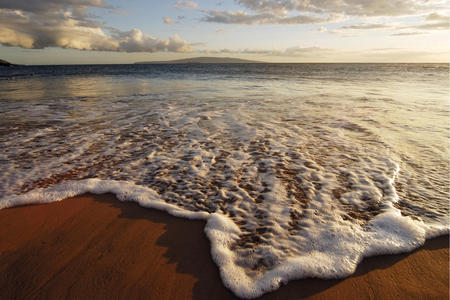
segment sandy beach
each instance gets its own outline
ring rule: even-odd
[[[0,211],[0,299],[203,299],[234,299],[234,295],[222,284],[217,266],[211,260],[209,243],[203,231],[204,222],[173,217],[163,212],[142,208],[133,203],[122,203],[109,194],[99,195],[87,194],[56,203],[13,208]],[[343,280],[305,279],[291,282],[277,291],[265,295],[260,299],[358,299],[388,299],[427,298],[449,299],[449,236],[443,236],[426,242],[425,246],[411,253],[367,258],[359,266],[355,274]]]

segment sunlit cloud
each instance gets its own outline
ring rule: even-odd
[[[170,24],[175,24],[175,22],[169,17],[164,17],[163,20],[164,23],[167,24],[172,25]]]
[[[174,4],[174,8],[179,9],[196,9],[198,8],[198,4],[196,2],[190,1],[178,1]]]
[[[335,22],[342,19],[340,16],[334,15],[326,17],[325,18],[317,15],[308,15],[310,14],[290,16],[271,13],[270,12],[264,13],[249,14],[249,13],[242,11],[225,11],[212,10],[208,11],[204,11],[205,14],[201,21],[216,23],[231,24],[260,25],[267,24],[311,24]]]
[[[423,33],[423,30],[429,31],[436,30],[450,30],[450,24],[448,20],[439,22],[435,22],[431,23],[430,20],[439,20],[442,18],[437,18],[427,19],[428,22],[415,25],[410,25],[406,26],[397,24],[375,23],[369,24],[365,23],[343,26],[334,31],[334,33],[340,34],[346,31],[351,31],[374,30],[381,30],[404,31],[406,30],[414,32],[397,32],[391,35],[396,36],[401,36],[408,35],[419,34]]]
[[[268,24],[312,24],[337,22],[345,20],[351,17],[359,18],[376,17],[389,17],[412,16],[423,14],[438,9],[445,8],[449,1],[441,1],[393,0],[378,0],[366,1],[344,0],[311,0],[307,1],[295,0],[238,0],[237,2],[243,9],[234,11],[226,10],[205,10],[202,20],[206,22],[211,22],[227,24],[261,25]],[[443,21],[443,16],[435,13],[428,15],[430,19],[436,21]]]
[[[334,53],[336,50],[317,47],[291,47],[282,50],[280,49],[249,49],[251,48],[243,49],[231,49],[227,48],[216,50],[205,50],[200,52],[207,54],[235,54],[271,56],[275,56],[298,57],[305,56],[322,54],[327,53]]]
[[[432,22],[445,22],[449,23],[450,21],[450,16],[444,15],[435,12],[430,14],[425,18],[425,21]]]
[[[394,16],[413,15],[436,8],[445,8],[449,1],[428,1],[406,0],[376,0],[366,1],[344,0],[311,0],[307,1],[295,0],[266,0],[262,1],[258,0],[239,0],[238,3],[245,7],[254,11],[265,12],[269,11],[284,14],[290,11],[306,12],[328,14],[333,13],[354,16]]]
[[[357,24],[355,25],[343,26],[339,28],[343,30],[349,30],[347,29],[354,30],[363,30],[382,29],[393,28],[393,26],[392,25],[384,24]]]
[[[7,46],[14,46],[31,49],[40,49],[48,47],[57,47],[84,50],[134,52],[155,52],[159,51],[180,52],[187,52],[192,51],[189,43],[183,40],[177,35],[167,39],[161,39],[150,36],[137,29],[126,31],[104,26],[95,16],[89,14],[88,9],[93,7],[105,9],[113,9],[102,0],[73,0],[59,1],[55,0],[13,1],[7,0],[0,2],[0,44]]]
[[[236,50],[227,48],[218,50],[211,50],[197,51],[197,53],[216,55],[237,55],[241,56],[246,55],[250,55],[255,58],[263,60],[269,58],[269,59],[278,58],[291,61],[308,62],[314,61],[317,62],[365,62],[369,61],[374,62],[408,62],[435,61],[437,57],[443,57],[447,53],[436,51],[424,51],[396,48],[380,48],[353,50],[313,47],[298,47],[300,46],[283,49],[244,49]]]
[[[166,40],[158,39],[142,33],[139,29],[134,29],[129,31],[121,31],[117,30],[113,31],[112,36],[114,40],[118,42],[118,46],[114,51],[135,52],[157,52],[161,51],[178,52],[191,52],[192,50],[190,44],[183,40],[177,35],[175,35],[170,38]]]
[[[432,23],[429,23],[411,27],[410,28],[420,29],[425,30],[448,30],[450,29],[450,25],[448,21],[444,22]]]
[[[407,32],[395,33],[391,35],[393,36],[407,36],[418,35],[425,34],[424,32],[420,32],[416,31],[417,32]]]

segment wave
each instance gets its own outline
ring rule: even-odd
[[[283,262],[268,270],[256,276],[249,273],[248,269],[239,264],[239,256],[230,248],[242,237],[242,232],[232,219],[222,213],[193,212],[164,201],[157,192],[147,187],[140,186],[130,182],[93,179],[87,179],[78,181],[71,181],[44,189],[36,189],[21,195],[11,196],[0,202],[0,209],[16,206],[33,204],[54,202],[85,193],[92,193],[96,194],[113,193],[121,201],[128,201],[135,202],[143,207],[165,211],[174,216],[192,219],[201,219],[207,221],[205,232],[211,243],[211,253],[214,261],[218,265],[223,282],[229,288],[238,296],[244,298],[254,298],[276,289],[291,280],[312,277],[325,279],[340,278],[350,275],[354,272],[358,263],[365,257],[384,254],[394,254],[411,251],[424,244],[425,239],[448,233],[448,228],[437,225],[430,225],[401,215],[400,211],[391,207],[375,217],[363,228],[358,228],[351,226],[335,226],[319,232],[316,237],[309,242],[314,244],[315,250],[290,257]],[[266,251],[270,258],[271,251]]]
[[[409,251],[423,244],[425,239],[448,232],[448,148],[441,143],[448,136],[448,119],[438,113],[446,109],[449,72],[435,71],[440,77],[431,83],[422,80],[423,74],[399,71],[397,66],[364,66],[368,72],[359,71],[360,65],[339,65],[332,68],[316,66],[321,71],[312,77],[305,71],[274,66],[272,71],[282,74],[283,81],[253,72],[254,77],[235,73],[238,69],[232,66],[224,76],[184,77],[183,73],[173,73],[176,78],[131,76],[93,77],[81,67],[71,68],[71,77],[45,76],[28,80],[2,81],[4,101],[0,102],[1,117],[0,122],[0,207],[7,207],[24,204],[56,201],[85,192],[100,193],[112,192],[122,201],[134,201],[145,207],[161,209],[177,216],[207,220],[206,232],[211,242],[213,258],[219,266],[224,283],[239,296],[249,298],[258,296],[292,279],[307,277],[334,278],[351,275],[361,258],[371,255]],[[58,73],[62,68],[45,67],[43,72]],[[108,66],[112,73],[129,68]],[[374,83],[373,77],[384,79],[383,84]],[[302,80],[289,76],[296,71]],[[341,78],[336,81],[321,78]]]

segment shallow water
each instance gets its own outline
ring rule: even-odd
[[[409,251],[423,244],[425,238],[448,233],[449,189],[449,65],[435,64],[254,64],[250,65],[156,65],[20,67],[0,69],[0,208],[26,203],[55,201],[82,192],[115,192],[121,200],[137,201],[142,205],[166,210],[176,215],[209,220],[205,230],[211,241],[213,258],[219,266],[224,283],[240,297],[255,297],[291,279],[307,277],[333,278],[349,275],[364,256]]]

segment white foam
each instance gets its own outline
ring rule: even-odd
[[[314,250],[305,252],[298,256],[290,257],[270,270],[256,275],[249,275],[248,269],[237,264],[238,258],[236,253],[230,249],[239,238],[242,232],[232,219],[220,213],[193,212],[165,202],[156,192],[147,187],[139,186],[129,182],[93,179],[87,179],[59,184],[46,189],[36,189],[24,194],[9,197],[0,202],[0,209],[22,205],[54,202],[85,193],[101,194],[108,193],[114,193],[120,201],[132,201],[143,207],[165,211],[174,216],[192,219],[202,219],[207,221],[205,232],[211,243],[211,254],[214,261],[219,267],[224,284],[238,296],[244,298],[255,298],[267,292],[272,291],[291,280],[312,277],[327,279],[344,277],[353,273],[357,265],[364,257],[383,254],[393,254],[410,251],[422,245],[426,237],[426,232],[431,227],[421,222],[402,216],[394,207],[375,217],[366,228],[360,228],[353,226],[335,226],[312,229],[310,235],[310,243],[314,244]],[[440,225],[439,232],[435,226],[433,234],[448,234],[448,229]],[[266,255],[274,255],[274,249],[268,248]]]
[[[38,188],[24,194],[7,197],[0,202],[0,209],[24,205],[50,203],[60,201],[64,199],[87,193],[99,194],[112,193],[121,201],[128,201],[135,202],[143,207],[156,209],[165,211],[174,216],[192,219],[207,219],[209,214],[205,212],[194,212],[185,210],[175,205],[167,203],[161,199],[159,195],[151,189],[146,187],[136,185],[133,183],[122,181],[91,179],[72,181],[56,185],[46,189]]]
[[[292,279],[306,277],[335,278],[350,275],[364,256],[411,251],[429,238],[448,233],[448,147],[442,144],[448,134],[447,102],[442,93],[442,81],[448,86],[448,72],[440,77],[440,85],[433,81],[441,96],[413,80],[406,80],[404,88],[392,89],[399,79],[395,71],[393,78],[385,77],[382,86],[377,86],[377,96],[367,95],[374,83],[364,79],[343,89],[340,82],[304,79],[300,82],[286,75],[280,80],[258,78],[258,91],[251,76],[220,80],[208,77],[208,81],[182,80],[112,78],[103,83],[104,91],[118,91],[115,97],[101,97],[90,81],[83,83],[83,78],[74,77],[80,90],[68,98],[67,91],[52,91],[53,99],[44,88],[40,100],[35,92],[25,101],[1,101],[0,146],[0,208],[35,203],[48,203],[87,192],[98,193],[112,192],[122,201],[133,201],[142,206],[165,210],[173,215],[208,220],[205,230],[211,242],[212,256],[220,268],[224,283],[240,297],[255,297]],[[46,87],[57,85],[50,79],[44,79]],[[92,88],[83,89],[85,83]]]

